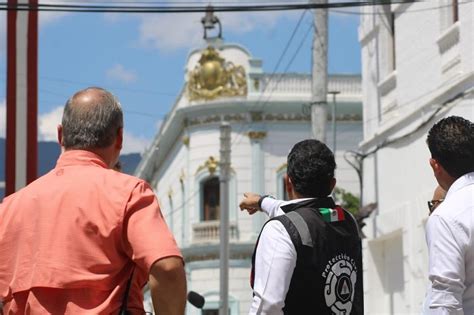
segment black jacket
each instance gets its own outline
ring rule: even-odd
[[[340,220],[333,222],[328,222],[320,212],[321,208],[335,209],[336,205],[331,197],[327,198],[310,199],[297,203],[289,204],[281,208],[286,213],[270,220],[277,220],[281,222],[289,234],[297,252],[297,260],[285,301],[284,314],[289,315],[320,314],[342,314],[363,315],[362,252],[361,241],[356,221],[350,213],[340,208]],[[256,247],[252,261],[252,276],[254,271]]]

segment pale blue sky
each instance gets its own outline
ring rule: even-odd
[[[77,14],[41,14],[40,19],[39,54],[39,91],[40,139],[54,140],[55,125],[61,114],[60,108],[69,96],[79,89],[93,85],[106,87],[119,97],[125,112],[126,140],[126,152],[139,151],[149,142],[157,131],[157,126],[172,105],[184,81],[184,64],[189,51],[202,43],[202,27],[199,21],[203,14],[130,15],[81,13]],[[222,23],[225,41],[240,44],[247,48],[254,57],[262,59],[265,72],[272,72],[303,11],[292,12],[262,13],[233,13],[217,14]],[[357,37],[359,15],[332,13],[329,22],[329,73],[360,73],[360,49]],[[0,111],[0,136],[4,136],[5,102],[5,42],[4,28],[0,27]],[[312,33],[305,42],[288,71],[310,73]],[[308,11],[278,71],[283,71],[312,21],[312,13]],[[0,12],[0,24],[5,25],[4,12]]]

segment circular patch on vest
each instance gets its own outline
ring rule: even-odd
[[[357,279],[357,269],[354,260],[345,254],[340,254],[331,259],[328,263],[322,275],[326,279],[324,291],[326,304],[334,314],[341,315],[350,314],[354,298],[355,286]]]

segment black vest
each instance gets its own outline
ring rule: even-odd
[[[326,222],[318,209],[323,208],[329,208],[334,209],[336,206],[332,198],[323,198],[306,200],[298,203],[289,204],[281,208],[286,214],[270,219],[280,221],[286,229],[295,247],[297,254],[296,264],[285,301],[285,306],[283,310],[285,315],[330,314],[363,315],[362,250],[361,241],[356,221],[350,213],[342,209],[344,219],[334,222]],[[253,288],[253,279],[256,247],[252,259],[252,275],[251,284]]]

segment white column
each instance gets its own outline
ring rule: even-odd
[[[248,134],[251,143],[252,163],[252,192],[260,194],[265,194],[265,172],[264,153],[262,149],[262,141],[266,136],[266,132],[262,131],[250,131]],[[252,216],[253,220],[253,227],[254,237],[257,238],[266,219],[266,215],[260,212],[258,212]]]

